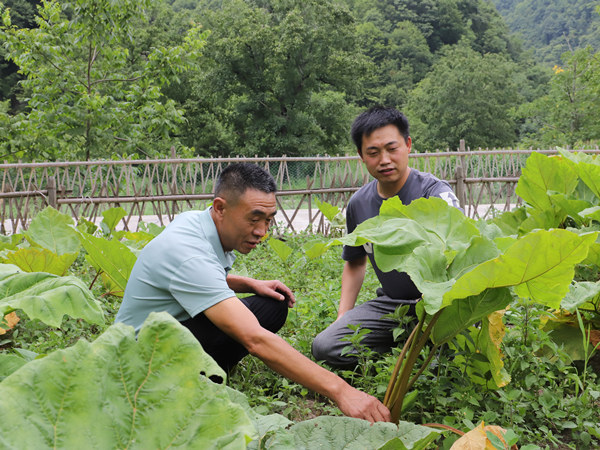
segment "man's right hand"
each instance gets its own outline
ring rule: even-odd
[[[391,422],[391,415],[389,409],[382,404],[379,400],[374,397],[347,385],[347,387],[339,396],[335,401],[342,412],[347,416],[366,420],[372,423],[380,421]]]

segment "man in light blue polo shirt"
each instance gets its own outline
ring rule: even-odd
[[[233,249],[245,255],[258,245],[267,232],[276,214],[275,182],[269,173],[253,164],[232,164],[225,168],[216,184],[212,208],[199,212],[187,212],[180,215],[141,251],[132,271],[116,321],[132,325],[138,330],[151,311],[167,311],[191,331],[210,355],[225,369],[229,369],[248,353],[257,356],[275,371],[335,401],[344,414],[372,421],[390,420],[389,410],[375,398],[353,388],[339,377],[308,359],[275,334],[285,322],[288,307],[293,307],[295,300],[292,291],[278,280],[257,280],[228,273],[235,258]],[[255,295],[239,299],[235,292],[251,293]]]

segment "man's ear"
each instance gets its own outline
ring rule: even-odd
[[[408,148],[408,153],[410,153],[412,149],[412,140],[410,136],[408,136],[408,138],[406,140],[406,144]]]
[[[213,201],[212,206],[213,209],[217,215],[222,216],[227,205],[227,203],[225,199],[221,197],[215,197]]]

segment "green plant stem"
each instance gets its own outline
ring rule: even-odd
[[[390,378],[383,402],[386,406],[392,393],[394,383],[398,374],[405,356],[411,344],[418,329],[421,322],[415,327],[405,342],[402,349],[401,353],[398,358]]]
[[[386,394],[386,401],[384,401],[384,405],[390,408],[398,395],[398,391],[400,386],[398,379],[402,374],[406,364],[407,354],[409,355],[417,339],[417,337],[421,332],[423,324],[423,321],[419,321],[417,325],[414,329],[409,338],[405,343],[402,351],[398,358],[393,376],[390,378],[390,382],[388,386],[388,391]]]
[[[417,333],[418,340],[414,339],[403,363],[401,368],[392,393],[389,399],[390,409],[393,422],[398,422],[400,415],[404,398],[408,389],[409,378],[416,363],[416,361],[421,351],[426,344],[430,334],[442,311],[438,311],[431,319],[425,331]],[[419,329],[422,329],[425,318],[419,322]]]
[[[407,391],[410,390],[419,377],[425,370],[429,365],[431,361],[435,355],[435,353],[439,347],[439,345],[434,345],[429,355],[418,371],[409,382],[407,386]]]

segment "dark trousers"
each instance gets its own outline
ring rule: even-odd
[[[201,344],[204,350],[227,372],[234,367],[248,352],[245,347],[222,331],[207,318],[203,312],[181,323],[191,331]],[[245,306],[254,314],[263,328],[275,333],[283,326],[286,320],[288,311],[287,301],[279,301],[271,298],[254,295],[240,299]]]

